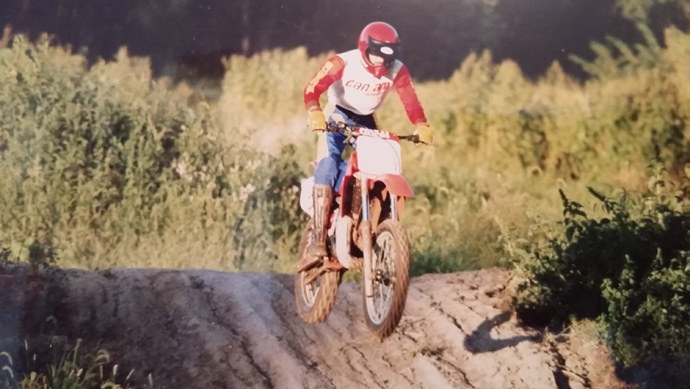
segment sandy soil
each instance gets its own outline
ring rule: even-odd
[[[296,313],[293,292],[293,276],[281,274],[243,274],[190,270],[122,269],[99,272],[68,270],[51,273],[29,274],[25,268],[13,268],[0,274],[0,348],[18,354],[24,339],[36,338],[46,331],[44,317],[55,316],[57,330],[71,339],[84,338],[90,346],[107,348],[124,373],[136,368],[132,378],[138,387],[145,387],[149,373],[158,388],[528,388],[621,388],[603,348],[593,343],[542,335],[538,331],[520,326],[510,309],[510,273],[497,269],[442,275],[427,275],[412,279],[405,313],[393,336],[381,341],[368,332],[364,323],[359,284],[342,283],[334,310],[323,324],[305,324]]]

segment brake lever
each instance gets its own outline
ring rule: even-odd
[[[408,140],[414,143],[417,147],[421,144],[427,146],[438,147],[438,145],[433,143],[429,143],[421,141],[418,134],[410,134],[412,135],[401,136],[398,138]]]

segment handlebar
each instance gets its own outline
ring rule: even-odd
[[[335,123],[328,123],[325,132],[337,132],[346,134],[356,138],[357,137],[363,135],[378,136],[384,138],[406,140],[418,144],[430,145],[434,146],[433,144],[421,141],[417,134],[403,135],[398,135],[394,133],[360,126],[349,125],[348,123],[342,122]]]

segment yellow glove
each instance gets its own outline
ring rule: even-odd
[[[326,131],[326,121],[325,117],[323,113],[320,109],[315,109],[308,111],[308,126],[311,131]]]
[[[433,141],[433,136],[430,129],[429,125],[425,123],[420,123],[422,124],[418,124],[416,129],[413,134],[418,135],[419,137],[420,142],[431,144]]]

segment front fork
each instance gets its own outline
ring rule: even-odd
[[[369,197],[369,185],[370,179],[362,177],[360,186],[361,190],[362,208],[361,233],[362,240],[363,262],[365,283],[365,296],[373,296],[373,276],[372,272],[373,252],[373,241],[372,226],[370,218]],[[390,218],[396,221],[398,220],[397,207],[397,196],[389,193],[390,203]]]
[[[372,229],[370,217],[369,200],[369,179],[362,177],[360,186],[361,190],[362,208],[361,234],[362,240],[363,264],[365,296],[369,297],[373,296],[372,271]]]

